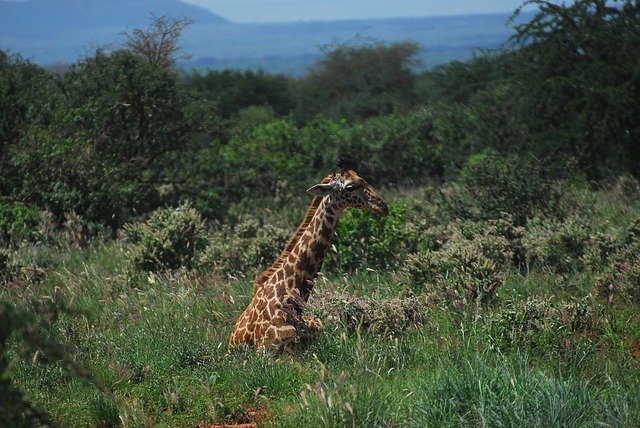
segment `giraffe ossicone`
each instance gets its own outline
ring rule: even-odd
[[[369,184],[349,167],[344,167],[341,172],[329,175],[306,191],[314,197],[302,222],[277,259],[254,280],[252,300],[237,321],[229,342],[229,349],[244,345],[262,350],[280,351],[288,345],[311,335],[319,330],[320,324],[316,318],[303,314],[304,307],[310,296],[340,216],[344,209],[351,207],[366,210],[377,214],[388,215],[388,208],[385,202]]]

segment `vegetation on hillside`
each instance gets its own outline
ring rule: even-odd
[[[298,78],[245,71],[182,73],[174,69],[175,43],[164,61],[131,48],[136,41],[162,49],[152,29],[135,32],[128,49],[100,50],[59,75],[0,51],[0,426],[194,426],[199,423],[253,422],[278,426],[640,426],[640,170],[639,134],[640,10],[635,1],[578,0],[563,6],[532,0],[540,9],[532,21],[516,26],[517,33],[506,48],[416,75],[409,67],[416,54],[415,44],[358,43],[331,47],[307,75]],[[335,160],[346,155],[358,161],[358,173],[382,190],[391,212],[384,219],[356,211],[345,212],[307,309],[323,320],[323,333],[293,354],[263,355],[248,351],[226,352],[226,343],[234,321],[251,298],[252,278],[273,260],[298,224],[309,201],[303,190],[333,169]]]

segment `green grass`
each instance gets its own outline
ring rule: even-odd
[[[575,375],[546,371],[533,367],[525,355],[518,354],[509,356],[495,355],[486,352],[474,355],[456,362],[442,361],[438,364],[434,374],[419,390],[421,400],[417,405],[413,422],[414,426],[561,426],[565,427],[600,426],[634,426],[638,419],[638,399],[636,394],[624,388],[606,375],[591,378]]]
[[[386,333],[326,318],[324,333],[296,352],[279,355],[263,355],[248,351],[227,352],[226,343],[234,322],[251,297],[251,280],[228,280],[206,272],[178,271],[167,275],[127,272],[127,247],[117,241],[77,248],[23,247],[17,257],[47,267],[43,278],[10,282],[0,287],[0,299],[29,313],[42,312],[33,319],[47,317],[36,302],[64,302],[69,308],[28,334],[40,335],[59,343],[65,359],[75,362],[89,372],[78,371],[44,347],[39,351],[14,333],[5,351],[8,361],[3,377],[24,394],[27,400],[61,426],[194,426],[200,422],[244,422],[253,420],[277,426],[416,426],[640,426],[640,364],[634,345],[640,338],[640,307],[627,302],[610,305],[590,295],[597,272],[557,273],[540,265],[524,272],[513,268],[494,299],[482,308],[469,307],[461,311],[410,293],[395,272],[361,269],[357,272],[318,279],[316,292],[322,296],[379,302],[380,311],[387,310],[389,301],[400,296],[422,302],[424,312],[419,324]],[[592,210],[599,214],[598,222],[613,218],[619,231],[636,215],[632,210],[601,207],[610,202],[595,194]]]

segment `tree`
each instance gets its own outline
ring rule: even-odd
[[[522,6],[535,4],[540,10],[530,22],[515,26],[516,32],[511,41],[511,47],[517,49],[517,65],[514,76],[526,90],[528,108],[527,117],[534,119],[538,140],[555,141],[557,149],[574,155],[594,179],[626,169],[640,175],[640,105],[637,101],[640,96],[640,4],[634,0],[578,0],[569,5],[559,5],[540,0],[529,0]]]
[[[185,87],[197,93],[201,96],[217,100],[222,116],[228,118],[237,115],[242,109],[253,106],[270,106],[279,115],[287,115],[294,107],[294,101],[290,86],[290,79],[284,75],[275,75],[267,73],[261,70],[256,72],[249,70],[244,71],[234,70],[226,70],[220,71],[208,70],[204,75],[196,71],[182,78],[182,82]]]
[[[125,49],[109,53],[101,51],[73,66],[59,83],[60,92],[57,107],[51,111],[52,119],[44,123],[37,121],[26,127],[17,142],[10,147],[2,174],[14,183],[8,190],[12,199],[37,205],[52,212],[60,219],[68,212],[74,211],[86,220],[116,229],[134,213],[145,213],[166,201],[161,194],[162,186],[179,186],[186,175],[176,170],[183,166],[177,152],[187,152],[203,142],[202,134],[216,131],[215,118],[206,116],[215,109],[179,89],[175,73],[157,64],[147,62]]]
[[[174,68],[178,60],[185,60],[190,58],[190,55],[182,53],[179,43],[183,30],[194,21],[188,18],[177,19],[166,15],[159,16],[151,15],[152,22],[147,29],[141,29],[137,28],[133,30],[132,34],[124,33],[127,39],[125,47],[135,55],[149,63],[169,69]]]
[[[311,71],[301,79],[298,91],[300,95],[296,114],[302,119],[308,119],[319,113],[334,119],[349,118],[364,118],[408,110],[413,104],[413,95],[414,75],[410,68],[418,51],[418,45],[412,42],[403,42],[392,44],[355,42],[326,48],[324,57],[312,66]]]
[[[9,172],[8,162],[11,150],[24,134],[30,123],[38,123],[45,126],[50,123],[52,114],[56,107],[56,97],[60,95],[55,76],[40,67],[25,60],[18,56],[12,56],[0,50],[0,195],[7,195],[14,186],[19,185]]]

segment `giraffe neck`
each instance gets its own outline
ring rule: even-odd
[[[320,270],[332,239],[342,210],[331,204],[328,198],[323,198],[320,203],[308,225],[294,246],[291,251],[293,266],[294,271],[301,275],[303,280],[311,280],[315,278]]]
[[[328,200],[316,197],[312,202],[303,221],[282,252],[272,265],[254,280],[254,295],[263,287],[273,287],[276,294],[282,296],[300,296],[303,300],[307,301],[314,285],[314,280],[321,267],[342,210],[334,208]]]

